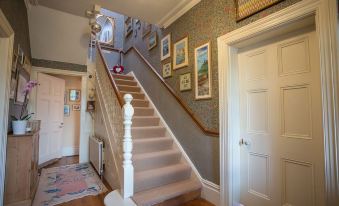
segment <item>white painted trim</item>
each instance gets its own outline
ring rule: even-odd
[[[192,8],[200,2],[202,0],[184,0],[175,7],[164,16],[157,24],[158,25],[163,27],[166,28]]]
[[[208,201],[216,205],[217,206],[219,206],[220,191],[220,187],[217,185],[205,179],[203,179],[199,172],[179,142],[169,126],[168,126],[166,122],[154,104],[152,100],[142,86],[142,85],[138,80],[133,72],[128,73],[133,76],[134,76],[135,80],[138,84],[148,100],[149,100],[151,106],[154,108],[157,115],[160,119],[163,124],[163,125],[167,130],[169,134],[174,141],[174,142],[181,152],[183,156],[186,161],[190,166],[192,168],[193,172],[198,179],[199,179],[202,184],[202,197],[206,199]]]
[[[80,127],[80,134],[79,157],[79,162],[82,163],[89,162],[89,139],[92,127],[92,119],[89,113],[86,112],[87,102],[87,83],[88,81],[87,76],[87,72],[81,72],[57,69],[38,67],[33,66],[31,74],[31,80],[37,80],[38,73],[55,74],[70,76],[81,76],[81,96]],[[35,88],[30,95],[30,100],[28,108],[30,112],[36,113],[37,110],[36,105],[37,105],[36,100],[37,96]],[[62,152],[59,153],[62,154]]]
[[[62,150],[62,156],[66,157],[69,156],[79,155],[79,147],[63,147]]]
[[[291,6],[218,38],[219,85],[220,125],[220,153],[221,205],[226,206],[234,205],[239,203],[239,189],[235,188],[238,178],[238,172],[235,157],[237,154],[235,143],[237,138],[238,130],[235,107],[237,90],[234,80],[237,68],[237,44],[261,35],[266,35],[269,31],[273,31],[289,25],[295,21],[315,14],[315,19],[317,34],[319,39],[322,99],[323,111],[323,119],[325,151],[325,157],[326,206],[335,206],[339,201],[339,167],[338,163],[339,157],[339,103],[338,99],[339,85],[339,74],[338,69],[336,29],[337,27],[337,5],[336,1],[330,0],[304,0]]]
[[[0,116],[1,120],[0,131],[0,203],[2,203],[4,198],[5,171],[6,166],[6,159],[7,137],[8,122],[9,102],[9,92],[11,77],[12,57],[13,53],[14,37],[14,32],[11,26],[7,20],[1,9],[0,10],[0,30],[1,42],[6,49],[2,50],[7,57],[6,59],[5,55],[3,60],[0,56],[0,76],[6,78],[0,79],[5,80],[0,82],[0,100],[1,98],[0,107]]]

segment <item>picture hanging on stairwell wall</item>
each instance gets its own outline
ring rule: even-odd
[[[165,36],[161,41],[161,61],[162,61],[170,57],[171,55],[171,34],[169,34]]]
[[[148,38],[147,45],[148,43],[148,50],[150,50],[156,47],[157,45],[157,33],[156,31],[152,33]]]
[[[147,36],[149,33],[150,35],[150,33],[152,29],[152,25],[148,23],[144,22],[142,26],[142,36],[143,38]]]
[[[128,17],[125,21],[125,37],[128,37],[133,31],[133,21],[131,17]]]
[[[210,42],[207,43],[195,49],[195,97],[197,100],[200,99],[207,99],[212,97],[211,92],[211,63]]]
[[[240,21],[263,10],[280,2],[285,0],[236,0],[236,20],[239,21]]]
[[[188,66],[188,38],[187,36],[182,39],[176,42],[173,47],[174,47],[173,56],[173,70],[178,69],[183,67]]]

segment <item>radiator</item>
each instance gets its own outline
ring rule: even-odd
[[[90,161],[100,176],[101,175],[103,174],[103,145],[104,147],[103,141],[95,137],[91,137],[90,140],[89,145]]]

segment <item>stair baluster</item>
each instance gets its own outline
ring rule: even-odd
[[[123,107],[124,123],[123,121],[124,127],[123,152],[123,174],[122,195],[125,199],[133,196],[134,192],[134,168],[132,162],[132,151],[133,147],[131,131],[132,119],[134,113],[134,109],[132,105],[131,104],[131,100],[132,102],[133,98],[131,94],[125,94],[124,97],[125,104]]]

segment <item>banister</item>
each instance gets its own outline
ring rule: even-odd
[[[219,131],[217,130],[213,130],[209,129],[203,125],[203,124],[199,119],[193,112],[183,101],[176,93],[172,88],[162,77],[156,70],[152,64],[147,60],[135,46],[131,46],[130,48],[125,51],[122,51],[118,49],[113,49],[115,50],[109,49],[104,48],[102,49],[118,52],[125,55],[129,53],[130,51],[134,50],[138,55],[161,82],[165,87],[172,95],[178,102],[197,125],[206,135],[218,137],[219,135]],[[96,43],[100,46],[98,46],[100,53],[101,57],[103,58],[102,54],[101,45],[103,43]],[[108,76],[110,76],[112,80],[112,84],[114,84],[113,88],[117,88],[115,84],[114,80],[111,75]],[[118,94],[120,105],[123,101],[120,95],[119,96]],[[105,61],[106,68],[109,68],[107,66]],[[107,70],[109,73],[109,70],[107,69]]]
[[[147,64],[150,69],[162,83],[178,102],[193,120],[197,125],[206,135],[213,136],[219,136],[219,131],[215,130],[211,130],[205,127],[201,121],[195,116],[193,112],[183,101],[176,93],[169,84],[167,84],[165,80],[162,77],[156,70],[153,66],[141,53],[136,47],[132,46],[127,50],[123,53],[125,54],[129,53],[133,49],[144,62],[146,64]]]
[[[124,101],[119,92],[118,88],[112,75],[106,62],[104,57],[103,56],[101,47],[101,43],[97,42],[97,45],[100,57],[103,62],[105,66],[105,69],[110,80],[112,86],[118,98],[119,103],[122,108],[124,104]]]

